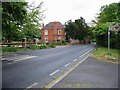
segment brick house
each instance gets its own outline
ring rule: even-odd
[[[64,26],[59,22],[52,22],[48,23],[45,27],[44,25],[41,30],[42,32],[41,42],[43,43],[47,43],[60,42],[63,40],[65,40],[66,36],[66,34],[64,30]]]

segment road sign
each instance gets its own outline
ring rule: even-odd
[[[116,25],[109,26],[108,35],[108,54],[110,54],[110,31],[117,31],[115,32],[120,31],[120,25],[118,24]]]
[[[115,26],[110,26],[109,29],[109,31],[120,31],[120,26],[113,25]]]

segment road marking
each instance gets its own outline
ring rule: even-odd
[[[9,64],[13,64],[11,63],[6,63]]]
[[[64,66],[67,66],[71,64],[72,63],[69,63]]]
[[[60,71],[61,70],[57,70],[55,71],[49,75],[51,76],[56,73]]]
[[[60,81],[66,76],[73,70],[80,64],[86,60],[88,58],[89,54],[88,55],[85,59],[84,59],[75,65],[73,66],[67,71],[62,75],[57,78],[47,85],[42,88],[49,88],[50,89],[51,88]]]
[[[1,58],[1,60],[6,60],[8,58]]]
[[[26,89],[29,89],[38,84],[39,83],[33,83],[33,84],[27,87]]]
[[[75,61],[77,61],[77,59],[72,60]]]
[[[36,57],[38,56],[30,56],[28,57],[24,57],[17,60],[13,60],[16,61],[14,62],[24,60]],[[17,59],[17,58],[16,57],[16,59]]]
[[[80,58],[86,54],[93,50],[93,48],[91,49],[85,53],[78,57]]]

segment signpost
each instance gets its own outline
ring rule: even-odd
[[[108,54],[110,54],[110,31],[117,31],[115,32],[120,31],[120,26],[118,25],[112,25],[114,26],[109,26],[108,35]]]

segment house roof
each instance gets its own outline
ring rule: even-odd
[[[51,22],[49,23],[41,29],[44,30],[48,30],[55,29],[59,30],[64,29],[64,26],[59,22]]]

